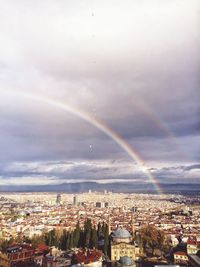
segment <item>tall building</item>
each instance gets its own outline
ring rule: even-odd
[[[101,208],[101,202],[96,202],[96,206],[97,208]]]
[[[105,207],[106,209],[109,205],[109,203],[107,202],[105,202]]]
[[[73,205],[76,206],[78,205],[78,199],[76,195],[74,195],[73,198]]]
[[[61,204],[61,195],[59,194],[57,194],[56,200],[56,204],[59,205]]]
[[[132,211],[134,214],[137,210],[137,207],[133,206],[135,207],[132,207]]]
[[[108,206],[108,202],[96,202],[96,207],[99,208],[107,208]]]

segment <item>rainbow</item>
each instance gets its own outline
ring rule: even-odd
[[[185,160],[191,160],[190,158],[184,149],[178,144],[177,139],[174,133],[164,121],[165,120],[161,119],[159,115],[155,112],[153,108],[145,103],[142,99],[137,96],[134,101],[134,106],[152,121],[154,125],[156,125],[157,128],[161,129],[167,138],[168,142],[169,142],[175,150],[175,147],[177,152],[178,150],[180,158],[181,157],[184,157]]]
[[[150,171],[141,157],[137,150],[132,147],[129,143],[116,132],[101,120],[94,116],[78,108],[57,100],[52,99],[48,97],[36,94],[30,93],[21,92],[17,91],[17,92],[6,90],[8,91],[3,91],[3,93],[19,96],[24,98],[29,99],[49,105],[59,109],[70,113],[84,120],[92,125],[104,133],[109,137],[123,149],[129,156],[132,160],[137,162],[138,166],[149,179],[150,181],[154,186],[154,187],[158,194],[163,194],[163,191],[158,180]]]

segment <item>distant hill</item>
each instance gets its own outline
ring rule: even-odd
[[[149,183],[150,184],[128,183],[112,183],[102,184],[95,182],[83,182],[81,183],[66,183],[54,185],[40,185],[42,186],[34,185],[18,185],[0,186],[0,192],[62,192],[71,193],[86,192],[90,189],[93,191],[103,191],[105,190],[114,192],[131,193],[131,192],[136,193],[157,193],[153,185]],[[163,188],[164,193],[196,194],[200,194],[200,184],[184,184],[178,183],[180,184],[161,184],[162,190]]]

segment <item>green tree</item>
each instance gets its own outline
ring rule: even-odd
[[[80,247],[84,248],[85,246],[85,235],[84,231],[80,231],[80,236],[79,240],[78,247]]]
[[[14,241],[14,239],[12,238],[8,240],[6,239],[1,239],[0,242],[0,248],[1,250],[6,248],[11,245]]]
[[[101,228],[102,235],[103,233],[104,237],[106,233],[106,225],[104,221]]]
[[[97,229],[98,234],[98,238],[101,236],[102,232],[101,223],[99,221]]]
[[[78,247],[79,246],[79,242],[81,229],[80,228],[79,221],[78,221],[75,229],[73,233],[73,243],[74,247]]]
[[[66,240],[66,250],[70,249],[70,235],[71,234],[67,233]]]
[[[67,233],[65,229],[64,228],[62,235],[60,239],[60,244],[59,248],[62,250],[66,250],[67,238]]]
[[[50,231],[49,231],[46,237],[46,244],[49,246],[54,246],[58,248],[59,246],[60,248],[60,236],[56,230],[54,229]]]
[[[87,247],[88,249],[90,242],[92,228],[92,224],[90,219],[87,219],[84,225],[84,247]]]
[[[94,227],[91,231],[90,246],[90,248],[97,248],[98,246],[98,238],[97,231]]]
[[[69,238],[69,249],[73,248],[74,247],[73,238],[73,233],[74,232],[70,233]]]
[[[147,251],[147,247],[150,247],[151,249],[152,255],[154,255],[155,248],[156,249],[161,249],[163,248],[165,239],[164,234],[162,231],[151,225],[150,225],[143,227],[140,232],[140,236],[142,244],[144,251]]]
[[[104,227],[104,247],[103,251],[104,249],[104,254],[107,256],[109,252],[109,229],[107,223]]]
[[[46,244],[49,246],[54,246],[55,240],[55,229],[52,230],[47,233],[46,240]]]

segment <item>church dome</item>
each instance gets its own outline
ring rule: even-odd
[[[132,260],[133,259],[127,256],[122,256],[124,257],[120,257],[119,263],[120,262],[122,266],[134,266],[134,261]]]
[[[131,238],[131,235],[130,234],[126,229],[122,228],[118,228],[114,231],[113,236],[113,237],[123,239]]]

